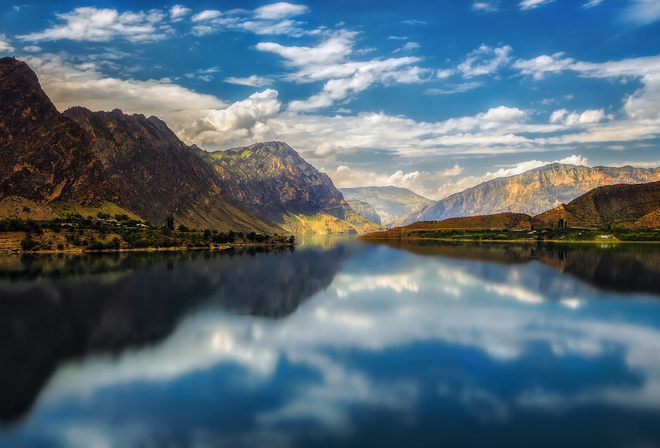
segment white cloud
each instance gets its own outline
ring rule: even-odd
[[[268,125],[268,120],[276,116],[280,110],[281,104],[278,99],[278,93],[274,90],[269,89],[252,95],[248,99],[234,103],[228,107],[221,109],[213,109],[205,111],[200,111],[200,117],[191,124],[180,130],[180,134],[186,141],[197,144],[203,147],[218,147],[239,146],[248,142],[274,140],[274,135]]]
[[[248,86],[253,87],[262,87],[270,84],[273,81],[269,78],[256,75],[252,75],[248,77],[229,77],[225,79],[225,82],[233,84]]]
[[[472,9],[476,11],[487,12],[493,12],[497,11],[497,7],[493,3],[481,1],[475,1],[472,6]]]
[[[167,37],[167,29],[158,25],[164,20],[164,13],[154,10],[147,12],[129,12],[120,13],[116,10],[104,8],[100,9],[92,7],[79,7],[70,12],[57,14],[58,19],[66,23],[53,27],[40,32],[19,36],[19,39],[30,41],[50,41],[64,39],[79,41],[106,42],[116,38],[123,38],[132,42],[145,42],[161,40]]]
[[[631,21],[644,25],[657,21],[660,17],[660,2],[656,0],[632,0],[632,4],[627,11],[627,18]]]
[[[430,95],[443,95],[459,93],[463,93],[480,87],[484,85],[484,83],[475,81],[473,82],[469,82],[453,85],[449,85],[443,89],[433,88],[425,90],[425,94]]]
[[[42,50],[41,47],[37,46],[25,46],[23,47],[23,51],[24,51],[32,53],[39,52]]]
[[[585,8],[591,8],[599,5],[604,1],[602,0],[591,0],[589,1],[582,6]]]
[[[440,172],[441,177],[442,176],[457,176],[463,173],[464,169],[460,166],[457,164],[453,167]]]
[[[259,8],[247,15],[245,10],[235,10],[224,13],[218,10],[205,10],[193,16],[192,21],[197,24],[192,28],[193,35],[202,36],[218,32],[223,30],[248,31],[260,35],[286,35],[298,37],[304,35],[312,35],[320,33],[320,30],[306,30],[302,28],[303,22],[294,21],[287,18],[306,12],[308,7],[281,2]]]
[[[397,53],[403,51],[412,51],[420,48],[420,44],[416,42],[407,42],[404,46],[395,50],[394,53]]]
[[[0,34],[0,52],[13,52],[14,48],[10,45],[8,40],[7,39],[5,34]]]
[[[466,78],[471,78],[477,76],[495,73],[500,67],[507,64],[510,60],[510,55],[513,49],[507,45],[497,48],[491,48],[483,43],[479,48],[470,53],[465,61],[457,66],[457,70]]]
[[[287,47],[280,44],[269,42],[261,42],[256,45],[256,50],[274,53],[286,59],[288,65],[296,67],[316,67],[320,65],[334,64],[344,61],[352,52],[355,41],[356,32],[341,31],[335,34],[324,41],[316,47]]]
[[[282,2],[266,5],[256,9],[254,12],[256,17],[262,19],[275,20],[279,20],[303,14],[308,12],[308,7],[304,5],[300,5]]]
[[[198,22],[216,19],[222,17],[222,12],[218,10],[205,10],[192,16],[191,20],[194,22]]]
[[[274,53],[284,58],[286,65],[297,70],[283,77],[288,80],[301,83],[314,81],[327,80],[322,91],[304,100],[292,101],[288,107],[294,111],[311,111],[328,107],[370,87],[375,83],[414,83],[423,82],[424,78],[433,72],[413,65],[421,59],[416,57],[404,57],[355,62],[348,59],[354,52],[356,33],[348,31],[340,31],[332,34],[315,47],[286,46],[271,42],[263,42],[256,45],[257,50]]]
[[[169,12],[170,16],[170,19],[174,22],[178,22],[180,21],[192,11],[188,8],[181,5],[174,5],[174,6],[170,8]]]
[[[557,53],[550,56],[543,55],[530,60],[518,60],[514,62],[513,67],[520,70],[523,75],[531,75],[536,79],[542,79],[546,73],[558,73],[564,71],[574,71],[587,78],[602,78],[641,77],[651,73],[660,73],[660,56],[654,56],[624,59],[619,61],[611,61],[600,63],[593,63],[577,61],[571,58],[564,58],[564,53]]]
[[[59,55],[47,55],[37,57],[28,57],[27,62],[36,71],[42,86],[59,110],[77,105],[81,105],[93,110],[112,110],[119,107],[126,113],[141,113],[147,115],[156,115],[164,120],[176,130],[184,124],[192,121],[200,116],[200,110],[209,109],[219,109],[228,106],[224,102],[213,96],[198,93],[167,81],[151,80],[120,79],[103,76],[92,62],[79,67]]]
[[[524,1],[520,2],[519,6],[521,10],[527,10],[536,8],[544,4],[550,3],[554,1],[555,0],[522,0]]]
[[[551,114],[550,121],[552,123],[561,123],[570,126],[597,123],[607,118],[603,109],[595,110],[587,110],[581,113],[573,112],[569,112],[565,109],[560,109],[555,111]]]
[[[646,75],[642,79],[644,87],[638,90],[627,98],[624,107],[625,112],[630,118],[638,120],[660,120],[660,72]]]

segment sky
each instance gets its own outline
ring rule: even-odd
[[[394,185],[407,188],[435,200],[492,178],[515,174],[555,161],[592,166],[660,167],[660,0],[321,0],[283,2],[239,0],[194,1],[48,1],[9,2],[0,5],[0,57],[13,56],[27,62],[37,74],[43,87],[60,111],[77,104],[93,110],[119,110],[161,117],[186,143],[211,151],[276,140],[288,143],[315,167],[329,175],[337,187]]]

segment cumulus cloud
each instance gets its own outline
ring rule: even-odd
[[[10,52],[14,51],[14,48],[10,45],[8,40],[7,39],[5,34],[0,34],[0,52]]]
[[[555,110],[551,115],[550,120],[551,123],[561,123],[569,126],[585,124],[597,123],[604,120],[606,116],[603,109],[595,110],[587,110],[581,113],[574,112],[570,112],[565,109]]]
[[[308,7],[304,5],[293,4],[284,2],[280,2],[267,5],[257,8],[254,12],[256,17],[261,19],[278,20],[300,15],[308,12]]]
[[[43,31],[26,35],[18,36],[19,39],[30,41],[49,41],[65,39],[77,41],[107,42],[117,38],[122,38],[132,42],[145,42],[161,40],[167,37],[168,29],[162,25],[165,15],[157,10],[133,12],[129,11],[121,13],[114,9],[89,7],[79,7],[70,12],[57,14],[58,20],[66,22]]]
[[[550,3],[554,1],[555,0],[524,0],[520,2],[519,6],[521,10],[527,10],[536,8],[544,4]]]
[[[625,112],[630,118],[642,120],[660,120],[660,73],[654,73],[644,76],[642,80],[644,87],[638,90],[627,98],[624,107]]]
[[[259,141],[272,140],[273,134],[267,123],[269,119],[277,115],[282,104],[278,101],[278,92],[267,88],[267,90],[253,94],[248,99],[234,103],[226,108],[208,110],[190,125],[181,129],[180,133],[186,140],[204,147],[231,146],[236,146],[248,141]]]
[[[497,48],[492,48],[482,43],[480,47],[469,54],[466,60],[457,67],[458,71],[466,78],[471,78],[477,76],[495,73],[500,67],[507,64],[511,59],[510,55],[513,51],[511,47],[507,45]]]
[[[181,5],[174,5],[174,6],[170,8],[169,12],[170,16],[170,19],[174,22],[178,22],[180,21],[192,11],[188,8]]]

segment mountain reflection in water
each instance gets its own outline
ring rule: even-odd
[[[0,381],[0,420],[13,420],[27,411],[43,385],[61,360],[97,352],[116,353],[128,347],[156,343],[169,335],[183,316],[202,303],[256,316],[279,317],[291,314],[302,301],[329,285],[347,253],[341,246],[329,251],[300,251],[292,256],[287,248],[265,254],[263,249],[235,250],[228,252],[157,253],[131,253],[75,256],[67,255],[8,257],[0,258]]]
[[[660,301],[653,277],[659,268],[654,246],[599,247],[499,245],[371,245],[352,240],[319,240],[290,252],[259,254],[183,253],[61,258],[0,259],[0,336],[2,340],[0,383],[4,419],[15,421],[0,430],[0,447],[172,446],[176,447],[439,446],[597,446],[601,447],[660,446]]]

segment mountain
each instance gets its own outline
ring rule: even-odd
[[[354,199],[347,199],[346,201],[350,207],[363,216],[369,220],[377,224],[382,224],[381,219],[379,215],[369,203]]]
[[[440,220],[455,217],[510,212],[535,215],[568,202],[597,187],[622,183],[635,184],[660,180],[660,168],[651,169],[635,168],[628,166],[618,168],[610,167],[586,167],[554,163],[543,167],[528,171],[519,175],[491,180],[431,204],[396,221],[393,225],[402,226],[418,221]]]
[[[339,189],[347,200],[358,200],[369,204],[376,212],[379,216],[382,223],[387,225],[409,214],[417,211],[434,202],[419,195],[405,188],[390,186],[383,187],[371,187],[345,188]]]
[[[660,182],[652,182],[650,183],[633,185],[623,184],[596,188],[566,204],[539,215],[535,218],[546,224],[556,225],[562,218],[567,227],[599,227],[614,226],[637,227],[657,227],[658,222],[657,218],[660,211]]]
[[[216,172],[191,148],[184,144],[164,122],[153,116],[147,118],[142,114],[127,115],[118,109],[108,112],[94,112],[82,107],[74,107],[63,113],[84,129],[93,151],[112,182],[119,190],[127,208],[142,217],[156,224],[164,224],[168,216],[174,216],[175,223],[198,229],[207,228],[222,230],[239,230],[263,232],[282,231],[273,224],[265,222],[263,217],[241,205],[224,192]]]
[[[379,227],[357,213],[344,201],[343,197],[326,174],[320,172],[300,157],[296,151],[286,144],[281,142],[259,143],[246,147],[208,153],[199,152],[215,169],[228,193],[245,206],[256,210],[287,230],[300,233],[359,233],[375,230]]]
[[[110,181],[101,164],[95,157],[82,129],[71,120],[59,112],[42,89],[36,75],[25,63],[12,58],[7,57],[0,59],[0,158],[0,197],[4,202],[13,201],[23,205],[22,199],[37,207],[58,202],[78,203],[93,206],[100,206],[107,200],[121,205],[122,199],[118,190]],[[48,213],[49,207],[45,207],[43,212]]]
[[[433,238],[441,235],[435,232],[445,232],[455,230],[487,230],[504,229],[516,231],[520,231],[530,229],[540,224],[535,218],[527,214],[511,213],[499,213],[501,214],[484,215],[465,217],[450,218],[440,221],[422,221],[413,223],[403,227],[395,227],[382,232],[375,232],[367,235],[363,238],[370,240],[376,240],[428,238]]]

